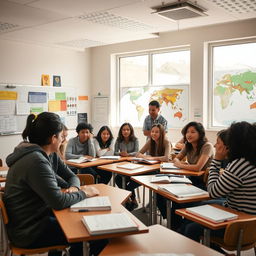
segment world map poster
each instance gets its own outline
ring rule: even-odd
[[[173,86],[163,87],[149,87],[127,88],[121,88],[120,95],[120,123],[129,122],[135,127],[142,127],[145,118],[148,114],[148,105],[150,101],[155,100],[159,102],[161,106],[161,114],[168,122],[168,128],[180,128],[184,126],[188,121],[189,96],[188,89],[188,85],[180,86],[171,87]]]
[[[250,71],[242,71],[216,72],[214,79],[213,98],[213,126],[226,126],[230,125],[233,121],[247,121],[252,123],[256,121],[256,72]]]

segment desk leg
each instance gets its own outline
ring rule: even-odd
[[[152,225],[152,203],[153,205],[152,200],[152,191],[153,190],[149,189],[149,225]]]
[[[83,244],[83,256],[89,256],[90,247],[89,242],[84,241]]]
[[[113,182],[113,186],[114,188],[116,184],[115,183],[116,173],[113,173],[112,176]]]
[[[153,224],[157,224],[157,214],[156,199],[156,194],[157,193],[153,192],[153,196],[152,209],[153,220]]]
[[[122,188],[125,189],[126,189],[126,176],[122,175]]]
[[[208,247],[210,247],[210,234],[211,230],[207,228],[204,228],[204,239],[203,244]]]
[[[166,204],[167,214],[167,228],[171,229],[171,200],[166,200]]]

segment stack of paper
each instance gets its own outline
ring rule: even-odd
[[[205,191],[199,188],[192,185],[182,184],[170,184],[166,185],[159,185],[158,189],[160,189],[164,191],[172,194],[176,196],[181,198],[195,196],[204,195],[208,195],[208,192]]]
[[[111,213],[113,214],[92,215],[88,216],[84,216],[82,217],[82,221],[91,235],[97,235],[115,233],[126,232],[138,230],[138,225],[125,213]]]
[[[94,158],[90,159],[85,157],[81,157],[77,159],[68,159],[67,161],[75,163],[81,163],[93,161],[97,160]]]
[[[161,166],[162,169],[181,169],[175,166],[174,165],[174,164],[170,162],[164,162],[166,163],[162,163]]]
[[[97,197],[93,197],[87,198],[77,203],[72,205],[70,208],[71,211],[81,211],[79,212],[87,211],[91,211],[96,210],[94,211],[107,210],[111,210],[111,204],[109,198],[110,197],[104,196],[95,196]]]
[[[118,156],[101,156],[100,159],[105,159],[114,160],[118,160],[122,157]]]
[[[137,169],[143,167],[143,165],[136,164],[130,163],[126,163],[128,164],[117,165],[117,167],[125,169],[132,170]]]
[[[178,176],[177,174],[177,176],[167,175],[155,175],[157,176],[153,176],[151,180],[152,183],[179,183],[192,184],[191,180],[190,180],[184,176],[182,175]]]
[[[234,214],[224,210],[216,208],[216,207],[209,205],[203,205],[201,206],[191,207],[186,209],[186,211],[194,214],[201,217],[216,223],[223,222],[228,220],[237,219],[239,215],[235,214]]]

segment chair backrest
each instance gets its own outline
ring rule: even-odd
[[[86,185],[95,184],[95,180],[93,175],[89,174],[77,174],[77,175],[80,180],[80,185],[83,185],[81,186]]]
[[[242,239],[241,244],[242,247],[250,244],[254,244],[256,241],[256,231],[255,233],[256,227],[256,220],[239,220],[241,221],[236,221],[227,225],[225,232],[224,239],[224,243],[229,246],[233,246],[236,247],[238,242],[240,231],[243,230],[243,235]]]

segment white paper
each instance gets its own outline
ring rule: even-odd
[[[50,91],[49,93],[48,91],[48,100],[55,100],[55,92]]]
[[[0,116],[0,133],[9,133],[16,132],[17,130],[17,120],[15,116]]]
[[[96,122],[104,122],[104,120],[107,125],[108,121],[108,97],[96,97],[94,98],[93,115],[93,120]]]
[[[29,115],[30,113],[30,104],[26,102],[16,102],[16,115]]]
[[[14,115],[15,113],[15,100],[0,100],[0,115]]]

